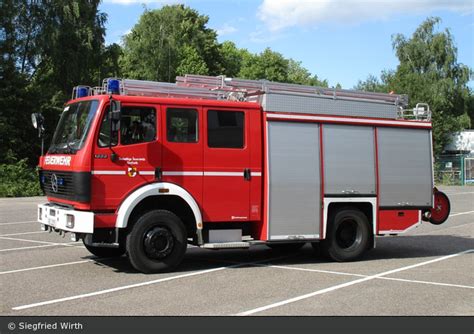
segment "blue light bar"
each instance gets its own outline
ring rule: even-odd
[[[112,94],[120,94],[120,81],[116,79],[108,79],[107,84],[107,93]]]
[[[89,96],[90,94],[91,96],[91,87],[87,86],[79,85],[81,86],[75,86],[73,89],[72,95],[72,99],[75,99]]]
[[[89,95],[89,87],[83,86],[78,86],[77,91],[77,98],[80,98],[85,97]]]

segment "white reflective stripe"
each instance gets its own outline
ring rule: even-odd
[[[165,176],[202,176],[203,174],[203,172],[195,171],[167,171],[162,173]]]
[[[94,175],[125,175],[126,173],[126,171],[116,171],[98,170],[93,170],[92,173]]]
[[[153,171],[139,171],[139,174],[142,175],[155,175],[155,172]]]
[[[241,172],[204,172],[204,176],[243,176],[243,171]]]
[[[409,127],[420,127],[431,128],[431,123],[429,122],[402,121],[391,120],[361,119],[341,117],[314,116],[304,115],[273,114],[267,114],[267,119],[289,119],[304,120],[325,121],[329,121],[347,123],[352,123],[372,125],[376,124],[383,125],[395,125]]]
[[[210,172],[194,171],[163,171],[162,174],[164,176],[239,176],[243,176],[243,172],[220,172],[214,171]],[[127,171],[114,171],[96,170],[91,173],[97,175],[125,175]],[[137,171],[141,175],[155,175],[155,171]],[[251,172],[251,176],[262,176],[262,172]]]

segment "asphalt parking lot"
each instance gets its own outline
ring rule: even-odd
[[[0,199],[0,283],[2,315],[411,315],[474,315],[474,187],[443,187],[451,200],[451,216],[445,224],[438,226],[425,223],[403,236],[377,238],[377,246],[362,261],[347,263],[329,262],[316,255],[309,244],[299,251],[292,253],[279,253],[263,245],[244,250],[221,250],[217,251],[189,248],[184,262],[175,273],[147,275],[135,272],[125,257],[117,259],[100,259],[93,256],[80,244],[54,234],[40,231],[36,218],[36,204],[44,202],[45,198]]]

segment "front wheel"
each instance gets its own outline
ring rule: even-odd
[[[152,273],[170,271],[177,267],[183,259],[187,246],[187,235],[185,227],[182,221],[172,212],[165,210],[153,210],[142,215],[136,222],[127,237],[126,247],[129,259],[134,268],[144,273]]]
[[[368,247],[370,238],[370,232],[368,219],[362,212],[356,209],[347,208],[338,211],[329,218],[328,223],[328,227],[326,239],[321,242],[321,252],[331,259],[339,262],[350,261],[357,259],[365,252]]]

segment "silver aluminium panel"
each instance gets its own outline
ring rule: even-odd
[[[329,97],[317,96],[307,96],[293,94],[277,93],[267,93],[263,95],[262,105],[263,110],[273,112],[306,113],[307,114],[332,115],[356,117],[367,117],[393,119],[397,119],[397,107],[393,104],[371,101],[334,99]]]
[[[273,240],[293,238],[318,238],[319,234],[321,202],[320,189],[320,154],[319,125],[312,123],[278,122],[268,122],[268,153],[269,175],[269,238]]]
[[[375,156],[374,128],[366,126],[342,125],[336,125],[324,124],[322,130],[323,135],[324,175],[324,190],[326,195],[376,195],[376,190]]]
[[[379,200],[380,206],[414,206],[416,207],[432,205],[432,163],[430,130],[420,129],[388,128],[378,128],[377,132],[379,169]]]

